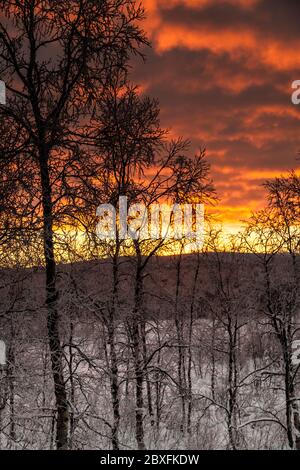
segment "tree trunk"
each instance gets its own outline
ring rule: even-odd
[[[144,371],[144,366],[141,335],[140,328],[140,309],[142,290],[142,280],[139,262],[140,259],[138,257],[138,264],[136,272],[134,308],[132,322],[132,327],[131,329],[132,335],[134,368],[135,372],[136,405],[136,438],[139,450],[145,450],[144,433],[144,426],[143,422],[144,418],[144,400],[143,393]]]
[[[145,371],[144,372],[146,385],[147,397],[148,410],[151,424],[151,426],[154,426],[155,421],[154,420],[152,397],[151,384],[147,368],[147,355],[148,357],[147,350],[146,328],[145,320],[142,317],[141,322],[141,333],[142,341],[143,359]]]
[[[14,381],[15,369],[15,337],[14,320],[11,315],[10,322],[10,339],[7,356],[7,372],[9,395],[9,412],[10,416],[9,421],[10,419],[9,430],[9,445],[11,449],[16,439],[15,416],[15,385]]]
[[[181,312],[179,310],[179,292],[180,286],[181,266],[181,262],[182,252],[181,252],[178,259],[176,267],[176,283],[175,306],[175,322],[177,338],[178,355],[177,370],[178,374],[178,378],[179,394],[181,402],[181,410],[182,412],[181,417],[180,432],[183,433],[185,432],[186,424],[186,376],[185,369],[184,330],[184,324]]]
[[[57,449],[66,449],[68,445],[69,414],[66,389],[64,380],[63,367],[63,352],[60,341],[59,334],[59,322],[57,304],[58,294],[56,284],[56,264],[54,252],[53,231],[53,221],[51,188],[48,164],[48,154],[43,148],[40,152],[40,168],[42,192],[43,224],[43,234],[44,250],[46,273],[46,295],[47,317],[47,325],[51,364],[57,413],[56,434],[56,445]]]
[[[116,250],[113,257],[113,281],[112,304],[109,313],[109,320],[107,324],[108,335],[109,353],[110,381],[111,398],[113,411],[112,440],[112,446],[114,450],[119,450],[119,436],[120,414],[119,385],[118,373],[119,375],[116,345],[115,343],[116,339],[115,322],[116,306],[118,299],[118,289],[119,275],[118,273],[119,269],[118,265],[119,249],[120,247],[118,239],[117,241]]]
[[[191,425],[192,417],[193,394],[192,379],[192,340],[194,321],[194,314],[196,295],[197,286],[200,264],[199,253],[197,253],[197,263],[193,283],[191,299],[190,314],[189,324],[188,339],[188,357],[187,374],[188,396],[188,401],[187,424],[187,431],[190,436],[192,429]]]

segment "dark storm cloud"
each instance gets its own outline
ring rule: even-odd
[[[196,6],[192,8],[184,5],[179,5],[172,8],[165,8],[161,10],[162,17],[163,21],[173,24],[184,24],[190,27],[202,29],[200,27],[219,29],[217,30],[233,29],[243,31],[245,28],[254,31],[263,35],[273,35],[276,37],[290,38],[299,37],[299,28],[300,4],[299,0],[262,0],[252,7],[247,9],[229,2],[223,1],[201,8]]]

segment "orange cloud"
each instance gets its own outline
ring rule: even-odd
[[[248,217],[253,210],[260,208],[265,204],[265,195],[262,182],[288,171],[291,167],[296,166],[296,157],[300,147],[300,135],[299,131],[300,109],[291,104],[291,82],[300,78],[300,57],[299,53],[300,33],[297,22],[300,12],[300,2],[284,2],[276,0],[228,0],[224,3],[217,0],[144,0],[147,16],[145,26],[153,45],[153,49],[145,66],[138,66],[135,71],[144,91],[160,99],[162,123],[165,127],[172,129],[172,137],[181,135],[191,139],[193,150],[202,145],[207,148],[207,156],[212,165],[212,173],[221,201],[215,212],[219,214],[227,228],[240,227],[240,220]]]

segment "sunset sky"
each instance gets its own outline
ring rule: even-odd
[[[207,148],[207,157],[212,166],[212,175],[221,201],[217,209],[228,232],[236,229],[242,219],[247,218],[252,211],[264,205],[264,191],[261,185],[265,179],[282,174],[291,168],[297,166],[297,154],[300,147],[300,108],[291,103],[291,83],[300,77],[300,0],[143,0],[148,15],[144,26],[153,46],[152,50],[147,50],[147,63],[138,65],[134,70],[134,78],[148,95],[159,98],[161,106],[161,125],[172,129],[173,135],[181,135],[192,140],[192,150],[196,151],[199,146]]]

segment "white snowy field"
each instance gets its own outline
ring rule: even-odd
[[[58,273],[59,295],[60,336],[64,352],[64,373],[68,394],[68,405],[70,416],[69,447],[73,449],[112,449],[112,437],[117,427],[119,449],[137,449],[136,418],[138,411],[142,413],[143,440],[147,449],[289,449],[286,418],[285,359],[281,342],[266,311],[268,307],[263,266],[255,257],[228,253],[217,257],[213,254],[154,258],[142,273],[142,288],[137,312],[135,308],[136,263],[132,257],[119,259],[117,290],[113,289],[112,261],[93,261],[61,266]],[[44,271],[40,269],[6,270],[0,273],[2,292],[0,312],[0,339],[6,344],[6,365],[1,365],[0,386],[0,447],[4,449],[54,449],[56,414],[47,335],[46,309],[44,303]],[[288,258],[280,255],[272,267],[272,300],[279,319],[284,322],[292,298],[290,292],[292,280]],[[142,372],[142,409],[137,410],[137,368]],[[291,326],[295,331],[299,312],[295,308]],[[299,380],[297,367],[293,369],[296,394]],[[138,329],[138,337],[131,336],[135,324]],[[140,361],[137,365],[136,351],[140,351]],[[112,390],[113,379],[116,386],[115,395]]]

